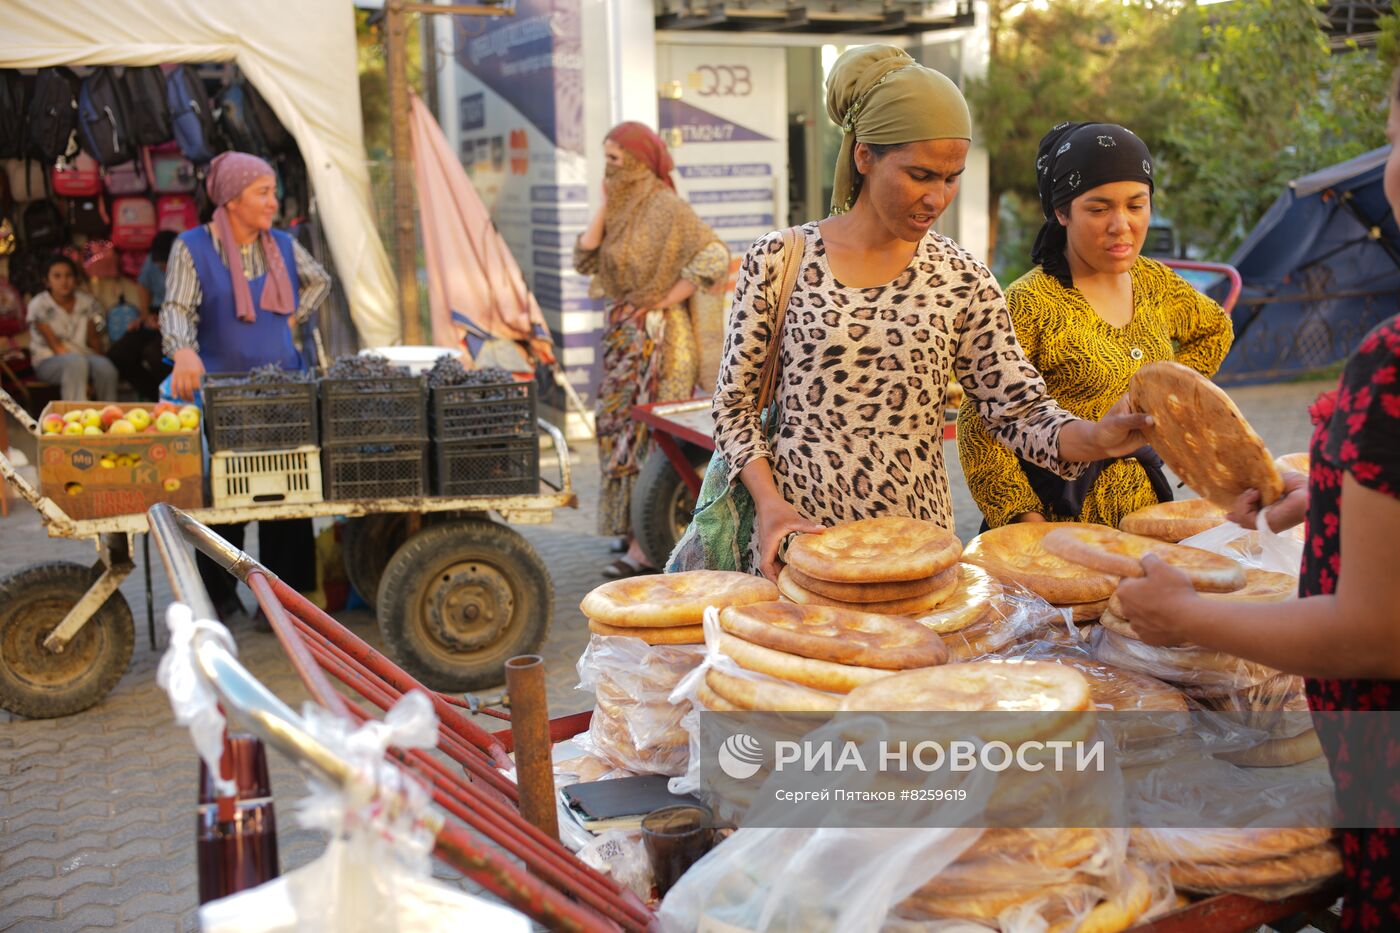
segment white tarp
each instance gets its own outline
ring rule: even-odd
[[[362,132],[353,5],[345,0],[106,0],[91,4],[65,0],[0,0],[0,68],[32,68],[61,65],[151,65],[167,62],[235,62],[264,97],[299,145],[314,189],[321,222],[362,343],[372,346],[398,343],[402,326],[391,269],[374,224]]]

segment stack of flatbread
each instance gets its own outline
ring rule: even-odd
[[[1238,561],[1212,552],[1115,530],[1105,526],[1078,524],[1058,526],[1044,536],[1043,545],[1052,554],[1088,569],[1115,578],[1144,576],[1141,560],[1150,553],[1186,574],[1195,589],[1204,593],[1230,593],[1245,587],[1245,569]]]
[[[1308,474],[1310,470],[1310,454],[1306,452],[1295,452],[1277,457],[1274,462],[1276,467],[1281,473],[1294,472]]]
[[[1075,622],[1085,623],[1096,620],[1103,612],[1116,586],[1116,578],[1110,574],[1091,571],[1048,550],[1044,545],[1045,536],[1057,529],[1098,527],[1079,523],[1028,522],[1011,524],[990,529],[972,540],[962,556],[964,561],[981,567],[1004,583],[1023,587],[1056,607],[1070,611]]]
[[[1131,512],[1120,520],[1119,529],[1124,532],[1174,543],[1208,530],[1226,522],[1226,510],[1208,500],[1199,498],[1193,498],[1155,504]]]
[[[697,693],[703,706],[714,711],[756,710],[821,712],[835,710],[843,693],[900,672],[943,664],[949,653],[938,634],[908,618],[783,602],[769,602],[729,608],[720,613],[719,652],[744,671],[764,676],[752,677],[715,668],[709,669]]]
[[[580,608],[589,621],[589,630],[596,635],[637,637],[649,644],[704,644],[702,621],[704,610],[711,605],[719,608],[778,599],[778,592],[771,582],[756,576],[735,572],[702,570],[671,574],[639,576],[612,581],[594,589],[582,601]]]
[[[691,707],[688,703],[672,704],[668,698],[681,679],[703,661],[701,620],[707,606],[728,607],[779,598],[775,587],[767,580],[747,574],[716,571],[695,571],[675,574],[645,576],[612,581],[590,592],[580,605],[595,636],[580,666],[586,683],[591,681],[597,698],[588,736],[597,754],[619,767],[638,772],[683,774],[688,758],[688,734],[679,722]]]
[[[932,522],[893,516],[860,520],[834,526],[821,533],[797,536],[787,551],[787,565],[780,574],[779,586],[784,596],[796,603],[880,614],[916,616],[937,608],[957,590],[959,579],[957,564],[962,547],[955,535]]]
[[[1130,850],[1134,858],[1167,866],[1176,888],[1202,893],[1235,893],[1265,899],[1280,899],[1315,888],[1342,870],[1340,854],[1331,841],[1331,830],[1316,828],[1182,829],[1132,829]]]
[[[1179,734],[1189,725],[1189,708],[1186,696],[1181,690],[1155,677],[1077,656],[1067,654],[1053,659],[1058,663],[1068,665],[1081,673],[1089,683],[1093,705],[1109,729],[1113,733],[1125,767],[1129,766],[1163,739]]]

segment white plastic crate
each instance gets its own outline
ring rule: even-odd
[[[240,507],[261,504],[316,503],[322,501],[322,479],[319,447],[304,446],[295,449],[248,452],[219,452],[211,455],[211,483],[212,503],[215,508]]]

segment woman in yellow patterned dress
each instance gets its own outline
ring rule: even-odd
[[[630,499],[636,476],[650,449],[649,430],[630,416],[632,405],[690,399],[699,377],[700,357],[693,305],[725,282],[730,259],[727,248],[676,193],[670,174],[673,164],[662,140],[644,125],[628,122],[613,129],[605,140],[605,202],[574,247],[575,270],[592,276],[590,295],[607,299],[608,307],[603,342],[603,373],[598,392],[597,426],[602,484],[598,514],[599,534],[626,537],[627,553],[602,571],[608,578],[654,572],[630,528]]]
[[[1153,164],[1146,146],[1128,129],[1112,124],[1065,123],[1053,128],[1041,141],[1037,162],[1038,183],[1045,220],[1031,257],[1039,266],[1006,288],[1006,297],[1018,340],[1059,405],[1080,418],[1097,421],[1126,392],[1131,375],[1149,361],[1174,360],[1208,376],[1215,374],[1232,341],[1232,327],[1224,311],[1165,265],[1141,256],[1151,214]],[[963,402],[958,419],[959,454],[969,488],[989,528],[1018,521],[1085,521],[1113,526],[1130,511],[1172,498],[1158,457],[1147,447],[1121,459],[1095,463],[1078,479],[1067,482],[1023,460],[992,437],[972,403]]]

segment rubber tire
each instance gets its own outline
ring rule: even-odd
[[[377,598],[379,627],[388,653],[403,669],[433,690],[464,693],[504,683],[504,662],[517,655],[534,653],[543,643],[553,616],[553,585],[548,569],[530,544],[514,530],[489,520],[469,520],[440,524],[422,530],[399,548],[385,568]],[[429,583],[445,568],[465,561],[487,564],[504,577],[512,592],[512,612],[506,636],[480,651],[453,653],[424,630],[419,606]]]
[[[634,485],[630,507],[630,519],[632,531],[645,555],[654,566],[664,567],[679,538],[674,522],[679,496],[688,515],[694,503],[685,484],[669,460],[659,448],[654,446],[643,464]],[[683,449],[697,474],[702,478],[712,453],[692,445],[685,445]]]
[[[348,520],[342,538],[342,561],[350,584],[371,609],[375,609],[375,601],[384,570],[390,558],[408,538],[408,513],[374,513]],[[435,524],[461,517],[461,513],[428,513],[421,516],[423,526]]]
[[[75,673],[71,679],[57,686],[32,683],[15,672],[5,658],[7,632],[12,624],[18,624],[20,613],[39,601],[49,602],[53,623],[42,626],[46,631],[57,625],[100,575],[100,570],[69,562],[48,562],[31,565],[0,579],[0,707],[21,716],[37,719],[54,718],[82,712],[103,700],[126,672],[134,649],[135,633],[131,609],[120,592],[114,592],[76,635],[64,654],[49,656],[57,660],[69,658],[93,644],[95,655],[91,663]]]

